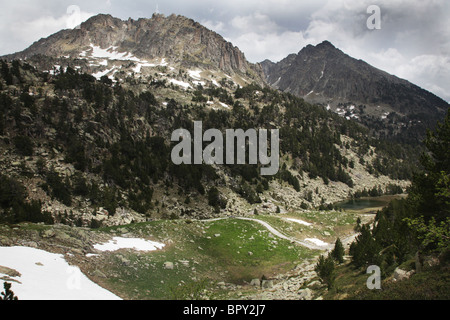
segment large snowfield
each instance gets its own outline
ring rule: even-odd
[[[70,266],[65,260],[63,255],[50,253],[42,250],[26,247],[0,247],[0,265],[15,270],[22,276],[10,277],[19,282],[7,281],[12,284],[11,289],[20,300],[120,300],[120,298],[91,281],[82,273],[78,267]],[[3,290],[3,279],[0,282]],[[0,274],[0,278],[6,275]]]
[[[20,300],[120,300],[120,298],[93,282],[82,273],[78,267],[69,265],[62,254],[56,254],[33,248],[15,246],[17,247],[0,247],[0,266],[2,266],[17,271],[21,275],[15,277],[9,276],[0,272],[0,278],[6,278],[6,277],[13,280],[5,280],[12,284],[11,289]],[[98,244],[93,247],[100,251],[114,251],[122,249],[131,249],[141,251],[153,251],[164,248],[164,244],[135,238],[121,238],[117,237],[107,243],[103,244]],[[4,280],[0,280],[0,291],[3,291],[3,286]]]

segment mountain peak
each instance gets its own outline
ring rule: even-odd
[[[441,114],[445,113],[449,106],[446,102],[427,91],[409,82],[374,67],[361,60],[354,59],[336,47],[328,41],[324,41],[316,46],[310,45],[306,46],[296,55],[290,55],[276,64],[262,63],[267,82],[273,87],[303,98],[309,102],[322,104],[328,108],[333,108],[343,115],[350,118],[357,106],[361,106],[365,111],[368,118],[373,117],[384,120],[391,114],[395,114],[406,117],[421,114],[426,116],[420,118],[422,122],[434,123]],[[342,105],[354,106],[347,114]]]
[[[93,16],[88,19],[79,26],[82,28],[88,28],[89,26],[96,25],[100,25],[98,24],[105,25],[111,24],[115,21],[113,20],[121,20],[116,18],[115,18],[109,14],[100,14]]]
[[[317,47],[319,48],[324,47],[332,48],[336,49],[336,48],[332,43],[327,40],[324,41],[316,46]]]
[[[333,45],[330,41],[326,40],[315,46],[311,44],[307,45],[307,46],[300,50],[299,55],[303,53],[306,54],[310,54],[314,55],[318,53],[316,52],[322,51],[326,51],[330,52],[335,51],[339,51],[340,53],[340,50]]]
[[[108,56],[121,57],[124,62],[126,57],[133,57],[133,61],[146,61],[148,65],[153,61],[165,61],[173,65],[178,65],[189,68],[194,68],[219,70],[228,75],[239,74],[244,77],[251,75],[249,80],[264,83],[261,66],[252,64],[246,60],[245,55],[236,47],[227,41],[223,37],[191,19],[183,16],[174,14],[166,17],[159,14],[154,14],[151,19],[143,18],[136,20],[130,19],[124,21],[107,14],[100,14],[90,18],[77,29],[61,31],[45,39],[41,39],[24,51],[5,57],[9,60],[16,59],[28,59],[36,55],[54,58],[67,57],[78,59],[85,59],[92,64],[89,60],[97,52],[102,52],[102,57]],[[109,62],[104,62],[107,66]]]
[[[91,17],[86,21],[88,21],[93,20],[91,21],[98,20],[102,20],[100,19],[106,20],[110,20],[115,18],[111,15],[109,14],[105,14],[101,13],[96,15],[95,15]]]

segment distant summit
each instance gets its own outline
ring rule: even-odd
[[[309,45],[305,47],[297,54],[291,54],[276,64],[267,60],[261,63],[265,74],[266,80],[272,87],[295,95],[313,103],[318,103],[350,119],[358,120],[371,118],[369,126],[375,121],[388,120],[387,117],[408,117],[401,119],[395,119],[405,127],[410,126],[409,121],[417,121],[427,122],[429,126],[441,119],[449,107],[448,103],[431,93],[413,84],[374,67],[361,60],[354,59],[337,48],[327,40],[315,46]]]

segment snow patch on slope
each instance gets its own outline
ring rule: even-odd
[[[319,239],[315,238],[308,238],[304,240],[312,243],[313,243],[318,246],[325,247],[329,246],[329,244]]]
[[[103,252],[108,251],[116,251],[122,249],[132,249],[138,251],[155,251],[159,249],[162,249],[165,245],[162,243],[155,242],[143,239],[137,238],[129,238],[115,237],[107,243],[102,244],[98,244],[94,245],[95,249]]]
[[[286,220],[297,223],[303,225],[307,226],[311,226],[312,224],[299,219],[290,218],[286,218]]]
[[[169,82],[175,85],[177,85],[185,89],[186,91],[188,88],[192,88],[190,84],[185,82],[173,79],[170,79]]]
[[[0,247],[0,265],[13,269],[20,273],[20,276],[10,277],[13,281],[7,281],[13,285],[11,289],[20,300],[120,300],[120,298],[90,280],[82,273],[78,267],[70,266],[65,260],[63,255],[50,253],[39,249],[24,247]],[[0,276],[6,276],[1,273]],[[3,281],[1,285],[3,288]]]

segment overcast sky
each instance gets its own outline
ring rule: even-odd
[[[46,37],[60,30],[73,26],[77,16],[83,21],[93,15],[100,13],[107,13],[122,19],[135,18],[150,18],[155,11],[168,15],[173,13],[184,15],[197,21],[219,33],[243,51],[250,62],[259,62],[266,59],[278,61],[292,53],[297,53],[308,44],[315,45],[327,39],[344,52],[397,76],[408,80],[450,101],[450,0],[309,0],[305,1],[293,0],[273,0],[267,1],[245,0],[183,0],[131,0],[127,1],[117,0],[14,0],[0,0],[0,55],[21,51],[42,37]],[[371,4],[380,7],[381,29],[369,29],[366,22],[374,13],[366,11]],[[79,10],[79,15],[73,9],[74,4]]]

